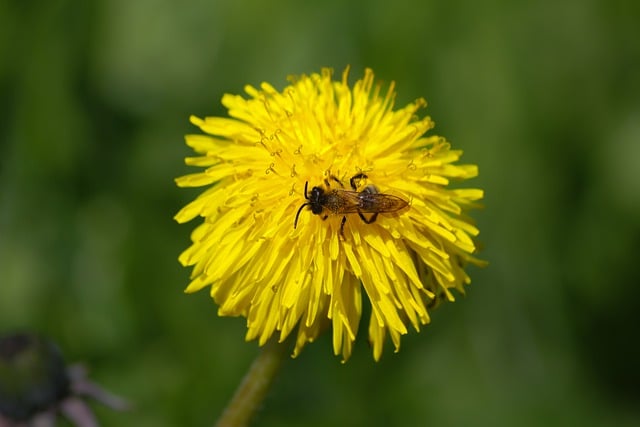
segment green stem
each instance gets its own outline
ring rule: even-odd
[[[288,346],[286,343],[279,343],[274,339],[265,344],[260,353],[250,366],[249,370],[238,387],[233,397],[216,423],[216,427],[242,427],[247,426],[249,422],[264,399],[273,381],[286,354],[288,354]]]

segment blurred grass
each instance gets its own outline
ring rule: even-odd
[[[290,0],[221,2],[115,1],[58,1],[44,2],[0,1],[0,331],[23,329],[41,331],[57,341],[70,361],[86,360],[98,382],[136,402],[136,410],[124,416],[97,408],[104,425],[193,426],[212,424],[256,352],[256,343],[245,343],[242,319],[219,319],[207,292],[186,296],[182,292],[190,274],[176,262],[193,226],[175,225],[171,216],[197,193],[175,188],[173,178],[185,172],[183,134],[196,131],[188,122],[189,115],[224,115],[218,99],[226,92],[241,93],[243,85],[268,81],[283,88],[286,76],[331,66],[338,72],[350,63],[354,79],[368,65],[382,81],[397,80],[398,106],[424,95],[440,133],[466,152],[463,161],[480,164],[480,177],[472,184],[486,189],[486,209],[476,214],[490,267],[473,271],[468,296],[435,311],[431,326],[405,337],[399,355],[389,349],[377,365],[362,341],[346,366],[331,354],[330,340],[325,336],[288,364],[255,424],[264,426],[387,425],[637,425],[640,421],[638,318],[639,279],[636,265],[640,242],[640,5],[631,1],[506,2],[360,1],[294,2]]]

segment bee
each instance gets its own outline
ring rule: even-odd
[[[308,180],[305,184],[304,196],[307,201],[301,205],[297,212],[294,223],[295,230],[301,211],[308,206],[314,215],[323,215],[321,219],[326,220],[330,214],[343,215],[340,227],[340,234],[344,240],[344,228],[347,218],[346,214],[357,213],[364,223],[369,224],[374,223],[380,213],[392,213],[397,212],[407,207],[410,203],[399,197],[388,194],[380,193],[374,185],[368,185],[361,191],[357,191],[356,181],[368,178],[366,174],[360,173],[350,178],[350,185],[353,190],[345,190],[341,181],[334,176],[329,177],[341,186],[341,189],[331,189],[329,179],[324,179],[326,189],[320,186],[314,186],[309,193],[308,188]],[[365,217],[364,213],[372,214],[369,218]]]

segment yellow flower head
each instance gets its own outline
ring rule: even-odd
[[[365,293],[371,307],[368,332],[375,360],[380,358],[387,333],[397,350],[409,324],[416,329],[430,321],[428,310],[441,300],[453,301],[452,288],[464,293],[463,285],[471,282],[463,267],[469,262],[480,263],[470,255],[476,250],[472,237],[479,233],[463,212],[484,196],[481,189],[448,189],[450,181],[476,177],[477,166],[455,164],[463,152],[451,149],[449,143],[441,136],[424,136],[434,125],[430,117],[418,118],[415,113],[427,103],[422,99],[394,111],[394,83],[383,94],[370,69],[351,89],[348,84],[348,68],[340,81],[333,81],[331,71],[325,68],[321,73],[296,77],[281,93],[265,82],[259,88],[245,87],[248,98],[227,94],[221,99],[230,117],[190,118],[206,135],[187,135],[186,142],[199,155],[185,159],[187,163],[205,170],[176,179],[180,187],[209,186],[199,197],[181,210],[175,217],[180,224],[201,215],[205,221],[192,232],[192,245],[178,257],[183,266],[193,266],[192,279],[185,292],[194,292],[208,286],[222,316],[243,316],[247,318],[247,340],[258,339],[261,346],[275,333],[282,342],[297,328],[294,356],[331,324],[334,353],[348,360],[358,331]]]

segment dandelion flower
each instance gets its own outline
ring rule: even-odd
[[[350,88],[346,69],[339,80],[334,80],[331,70],[290,78],[290,85],[280,92],[268,83],[245,87],[246,96],[226,94],[221,100],[230,117],[190,118],[206,135],[187,135],[186,142],[198,155],[186,159],[186,163],[204,170],[176,179],[179,187],[208,187],[174,217],[180,224],[201,216],[204,221],[191,233],[192,245],[179,256],[181,264],[193,267],[188,294],[208,286],[222,316],[242,316],[247,318],[247,340],[257,339],[262,346],[275,334],[279,342],[296,333],[295,357],[307,342],[313,342],[324,329],[332,328],[334,354],[349,359],[359,328],[364,303],[371,305],[368,333],[375,360],[380,358],[387,335],[398,351],[401,335],[430,322],[428,310],[443,300],[454,301],[453,289],[462,293],[470,280],[464,269],[468,263],[482,263],[474,257],[477,230],[465,212],[484,196],[481,189],[449,188],[450,182],[473,178],[478,174],[477,166],[457,164],[462,152],[453,149],[443,137],[424,135],[435,125],[430,117],[419,118],[416,113],[427,104],[422,98],[394,111],[394,82],[384,91],[370,69]],[[379,207],[385,200],[396,204],[392,208]]]

